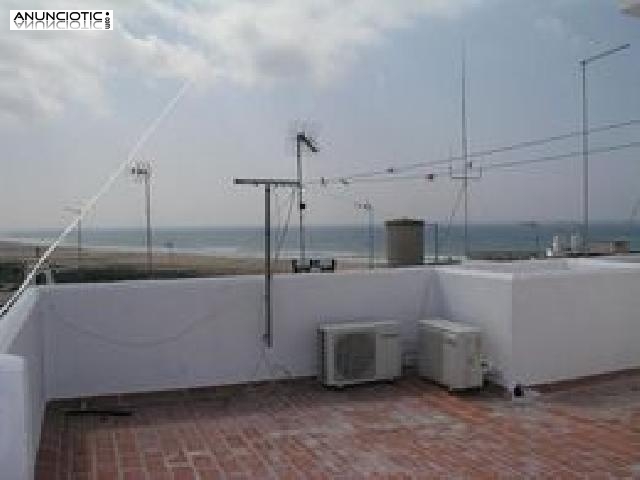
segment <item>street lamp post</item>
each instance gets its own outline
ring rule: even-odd
[[[366,200],[365,202],[361,203],[357,203],[356,206],[358,209],[366,211],[368,214],[368,229],[369,251],[369,268],[372,269],[375,267],[375,241],[374,218],[374,210],[373,206],[370,201]]]
[[[581,73],[582,79],[582,147],[583,169],[583,244],[584,254],[588,256],[589,246],[589,149],[588,126],[587,76],[587,66],[596,61],[631,47],[629,43],[627,43],[602,52],[587,58],[580,60]]]
[[[153,258],[152,251],[152,239],[151,216],[151,187],[150,183],[151,171],[151,166],[150,162],[140,161],[133,164],[131,168],[131,173],[135,179],[141,179],[144,181],[145,189],[145,206],[146,228],[146,239],[147,273],[148,277],[151,278],[153,270],[152,262]]]
[[[81,268],[82,248],[82,219],[80,218],[77,223],[77,268],[79,269]],[[67,211],[75,215],[80,215],[82,211],[80,208],[70,207],[65,207],[64,211]]]

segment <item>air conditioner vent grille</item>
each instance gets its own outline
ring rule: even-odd
[[[376,377],[376,337],[375,332],[354,332],[340,335],[337,339],[335,345],[335,367],[336,379],[341,380],[372,379]]]

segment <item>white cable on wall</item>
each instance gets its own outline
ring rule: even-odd
[[[215,310],[207,310],[207,312],[194,318],[192,315],[185,315],[183,318],[174,320],[174,324],[183,326],[178,331],[163,337],[157,337],[152,339],[140,340],[132,340],[129,338],[117,338],[97,331],[67,319],[57,308],[54,302],[49,295],[47,307],[54,321],[83,336],[92,338],[104,344],[116,346],[129,349],[152,348],[158,347],[177,342],[197,329],[208,323],[222,320],[228,313],[228,309],[222,309],[217,304]],[[227,291],[235,290],[235,284],[225,285],[226,288],[220,290],[223,294]]]
[[[141,134],[136,141],[123,162],[115,170],[94,196],[84,203],[76,217],[71,222],[48,248],[39,259],[21,285],[5,304],[0,311],[0,319],[7,313],[30,284],[40,268],[72,230],[76,228],[77,224],[86,216],[89,211],[93,209],[100,198],[106,193],[121,174],[130,164],[143,146],[153,134],[159,125],[174,108],[187,91],[191,84],[191,80],[186,80],[181,86],[173,97],[169,100],[161,111]]]

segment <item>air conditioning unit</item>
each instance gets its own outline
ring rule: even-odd
[[[318,378],[324,385],[340,387],[346,385],[379,380],[391,380],[400,376],[401,372],[401,356],[399,326],[397,322],[389,321],[380,322],[329,324],[318,327]]]
[[[483,383],[483,375],[481,357],[481,331],[476,327],[466,324],[436,318],[418,322],[418,336],[419,372],[421,376],[447,387],[451,390],[455,390],[482,387]]]

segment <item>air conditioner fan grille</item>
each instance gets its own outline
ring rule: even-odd
[[[376,339],[375,332],[355,332],[340,335],[335,342],[335,373],[338,380],[374,379],[376,372]]]

